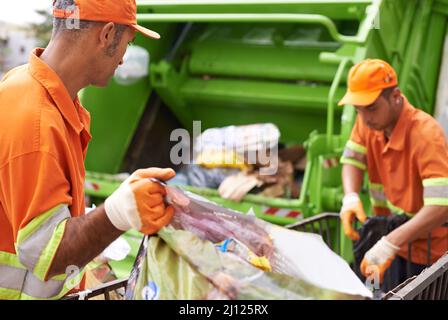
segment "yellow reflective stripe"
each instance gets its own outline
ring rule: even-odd
[[[24,269],[26,268],[21,264],[19,259],[17,255],[6,252],[0,251],[0,265],[5,265],[17,268]]]
[[[384,208],[389,208],[388,201],[386,200],[387,201],[382,200],[378,200],[372,197],[370,197],[370,201],[371,200],[373,206]]]
[[[340,162],[343,164],[347,164],[352,165],[362,170],[366,170],[366,165],[363,163],[358,161],[351,158],[349,158],[341,157],[341,158]]]
[[[385,208],[390,209],[392,213],[400,215],[403,214],[407,216],[412,218],[414,216],[410,213],[409,213],[402,209],[394,205],[388,200],[386,195],[384,191],[384,187],[382,184],[374,183],[369,182],[370,195],[370,199],[373,206],[381,208]]]
[[[400,212],[393,212],[394,214],[399,215],[405,215],[410,218],[413,218],[413,215],[403,211],[398,211]]]
[[[68,293],[71,290],[78,286],[79,286],[80,283],[86,271],[86,268],[82,268],[84,269],[81,269],[78,275],[70,279],[64,283],[64,287],[63,292],[60,293],[56,298],[58,299],[62,297]]]
[[[384,186],[381,184],[373,183],[369,183],[369,188],[373,190],[385,191],[384,190]]]
[[[378,201],[386,201],[387,199],[387,198],[383,190],[380,190],[370,189],[370,193],[371,197],[372,197]]]
[[[406,212],[400,208],[395,206],[389,201],[387,201],[388,206],[391,210],[392,212],[396,214],[401,214]]]
[[[54,213],[58,211],[63,205],[62,204],[38,216],[33,219],[22,229],[20,229],[18,233],[17,244],[18,245],[23,242],[32,234],[41,227],[41,225],[45,223],[48,219],[52,217]]]
[[[410,213],[409,213],[402,209],[394,205],[389,201],[387,201],[389,209],[391,209],[391,210],[394,214],[398,214],[399,215],[403,214],[407,216],[412,218],[414,216]]]
[[[39,280],[27,270],[23,269],[18,269],[13,267],[0,265],[2,272],[0,275],[0,300],[7,299],[23,299],[27,300],[48,299],[58,299],[62,297],[75,287],[79,285],[85,273],[85,269],[80,270],[79,274],[69,279],[60,281],[55,280],[56,276],[47,282],[43,282]]]
[[[344,158],[352,159],[362,163],[365,164],[366,164],[366,156],[350,149],[346,148],[343,153],[342,156]]]
[[[389,204],[386,196],[384,192],[384,186],[381,184],[369,182],[369,186],[370,192],[369,190],[370,195],[370,199],[372,203],[372,205],[377,207],[384,208],[389,208]]]
[[[63,288],[59,294],[46,299],[42,299],[33,297],[22,293],[21,298],[23,300],[56,300],[60,299],[65,296],[68,292],[74,288],[79,285],[85,273],[85,269],[83,269],[77,276],[72,278],[69,283],[65,282]]]
[[[424,179],[422,183],[424,187],[435,186],[448,186],[448,178],[431,178],[429,179]]]
[[[21,292],[16,290],[11,289],[3,288],[0,287],[0,300],[16,300],[20,299],[21,295]]]
[[[35,230],[30,234],[20,243],[16,244],[17,255],[22,265],[34,273],[34,271],[46,247],[50,245],[51,240],[59,224],[70,217],[70,213],[67,206],[63,205],[64,206],[59,206],[57,211],[53,211],[51,216],[47,218],[44,222],[40,224],[39,228]],[[40,274],[36,274],[42,281],[43,279]]]
[[[429,205],[448,206],[448,178],[441,177],[437,178],[424,179],[422,183],[424,187],[424,205]]]
[[[63,289],[59,294],[46,299],[33,297],[22,292],[16,290],[4,288],[0,288],[0,300],[52,300],[56,300],[60,299],[66,295],[67,293],[78,285],[79,285],[85,273],[84,269],[77,277],[73,278],[75,285],[64,285]]]
[[[372,205],[377,207],[384,208],[388,208],[389,210],[389,206],[386,194],[385,194],[383,185],[381,184],[369,183],[369,188],[370,198]]]
[[[64,220],[57,226],[52,236],[44,250],[43,250],[33,271],[33,273],[40,281],[45,281],[45,277],[52,263],[54,257],[62,239],[65,231],[67,220]]]
[[[62,281],[66,279],[67,275],[65,274],[62,274],[55,276],[50,279],[51,280]]]
[[[448,198],[424,198],[424,204],[425,206],[428,205],[445,206],[448,206]]]
[[[349,139],[346,145],[346,148],[348,148],[352,150],[362,154],[365,155],[367,153],[367,149],[366,147],[356,143],[354,141],[350,140]]]

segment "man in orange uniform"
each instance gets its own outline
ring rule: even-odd
[[[82,282],[83,271],[75,279],[65,273],[74,266],[80,270],[125,231],[132,228],[147,234],[154,234],[171,220],[173,209],[164,205],[164,190],[159,184],[152,182],[148,178],[164,180],[172,178],[175,174],[171,169],[148,168],[139,170],[133,174],[100,206],[85,216],[84,190],[84,160],[90,136],[89,129],[90,118],[77,97],[79,91],[89,85],[105,86],[122,60],[129,42],[133,40],[137,31],[156,39],[160,37],[157,33],[136,25],[136,0],[60,0],[54,2],[54,25],[52,38],[47,48],[33,50],[28,64],[10,71],[0,83],[0,299],[58,299]]]
[[[342,157],[343,169],[342,175],[345,194],[341,214],[345,234],[353,240],[359,240],[359,235],[352,227],[354,219],[365,222],[367,218],[358,195],[361,189],[365,169],[368,173],[371,204],[376,215],[406,214],[410,219],[383,237],[365,254],[361,264],[361,272],[366,276],[378,275],[381,282],[388,267],[392,276],[392,286],[401,283],[404,279],[408,254],[408,243],[413,242],[412,247],[411,268],[415,274],[424,268],[428,260],[427,244],[428,234],[431,233],[430,263],[434,262],[448,250],[448,228],[441,227],[448,219],[448,148],[443,130],[431,116],[413,107],[399,89],[397,77],[393,68],[385,61],[374,59],[368,59],[352,67],[349,74],[347,93],[339,103],[353,105],[359,114]]]

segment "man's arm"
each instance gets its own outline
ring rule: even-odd
[[[424,206],[413,218],[390,233],[386,237],[387,240],[397,246],[401,246],[407,243],[425,236],[433,229],[442,225],[448,221],[448,207],[444,206]]]
[[[444,206],[424,206],[412,219],[379,240],[365,255],[360,267],[362,273],[367,277],[378,272],[380,281],[381,282],[384,276],[385,271],[389,268],[396,254],[402,246],[410,242],[426,235],[432,230],[448,221],[448,207]]]
[[[87,215],[81,217],[69,218],[65,227],[65,231],[48,272],[46,279],[65,273],[68,266],[75,266],[81,269],[104,250],[107,246],[125,231],[132,228],[146,234],[153,234],[171,221],[174,211],[173,206],[166,206],[164,200],[166,192],[162,185],[149,179],[158,179],[164,181],[171,179],[176,173],[171,169],[148,168],[138,170],[125,180],[111,196],[106,199],[105,203]]]
[[[343,186],[344,194],[354,193],[358,193],[360,192],[364,176],[364,171],[352,165],[348,164],[344,164],[342,170],[342,174]]]
[[[65,274],[67,266],[75,266],[80,269],[86,265],[102,252],[106,247],[124,232],[114,227],[108,218],[104,209],[104,205],[101,205],[87,215],[68,219],[64,235],[62,239],[47,276],[48,279],[59,274]]]

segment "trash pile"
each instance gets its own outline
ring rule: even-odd
[[[280,133],[278,128],[272,123],[240,126],[232,126],[208,129],[196,138],[194,150],[194,164],[186,166],[177,174],[184,177],[184,183],[191,186],[218,189],[220,196],[238,202],[248,193],[257,194],[267,197],[280,198],[298,198],[300,191],[300,183],[306,163],[306,156],[304,148],[299,145],[285,147],[279,144]]]
[[[134,300],[208,299],[212,300],[255,299],[361,299],[370,298],[371,294],[353,272],[347,263],[328,248],[319,235],[297,232],[268,223],[250,215],[245,215],[219,206],[203,198],[172,186],[165,186],[167,193],[167,200],[176,210],[171,224],[160,230],[157,236],[145,237],[141,246],[126,288],[126,299]]]

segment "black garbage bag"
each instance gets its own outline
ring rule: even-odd
[[[354,271],[363,282],[367,279],[362,274],[360,270],[360,266],[366,252],[376,244],[381,238],[408,221],[410,219],[405,215],[391,215],[389,216],[377,216],[369,218],[358,231],[360,236],[359,240],[353,242],[353,249],[355,265],[354,266]],[[382,287],[389,289],[389,285],[386,282],[391,278],[386,275]]]

